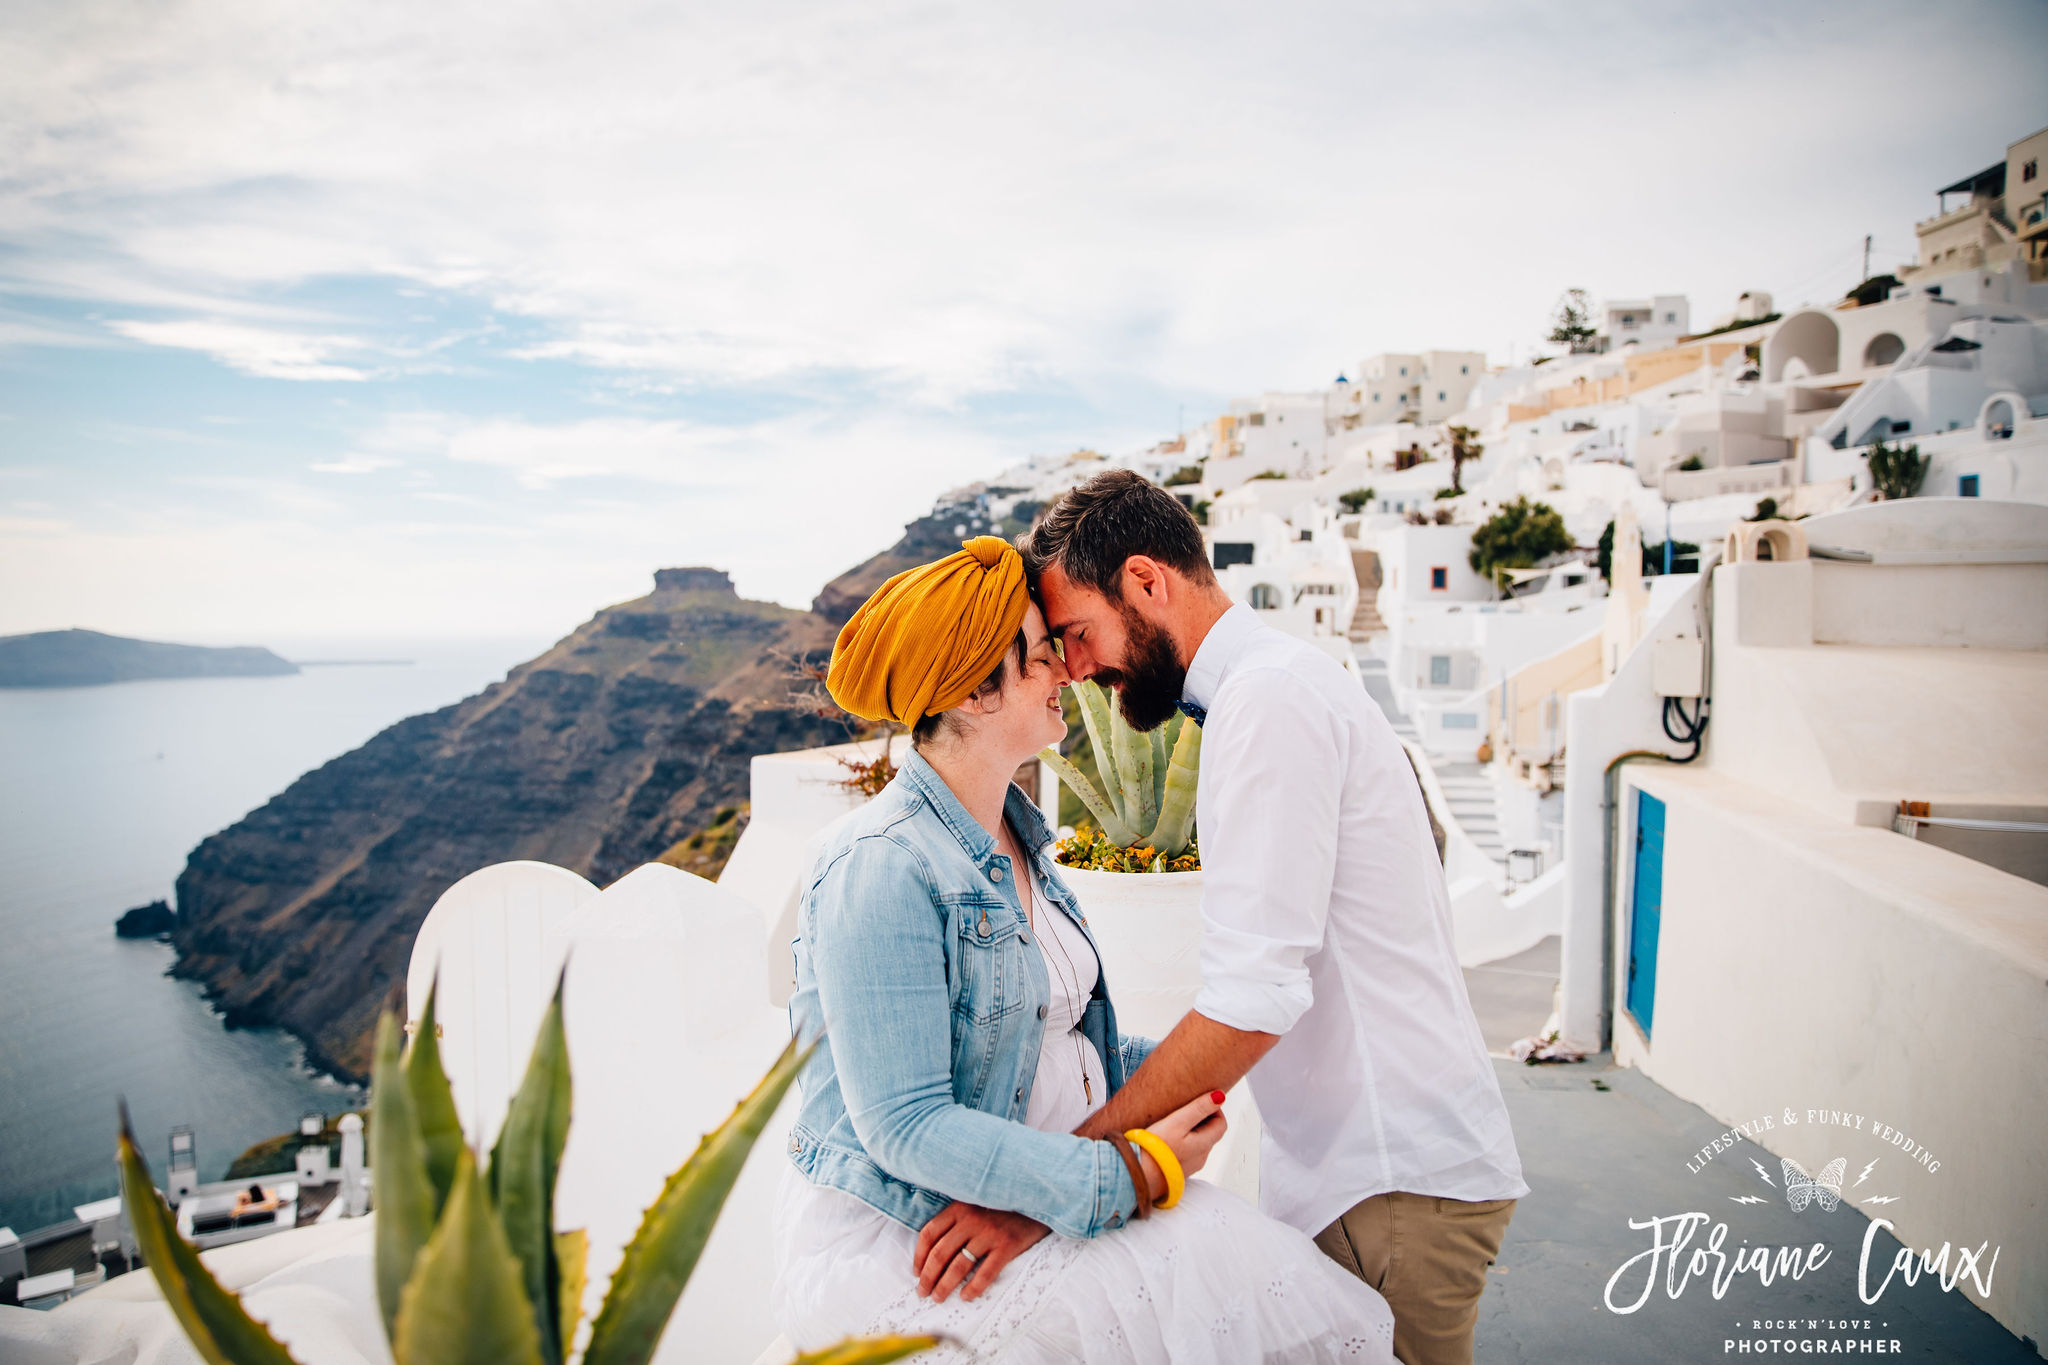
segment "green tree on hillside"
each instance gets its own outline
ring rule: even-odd
[[[1338,500],[1347,513],[1357,514],[1374,499],[1375,491],[1373,487],[1362,487],[1338,494]]]
[[[1552,343],[1566,346],[1571,354],[1591,353],[1596,332],[1590,321],[1591,310],[1589,296],[1584,289],[1574,288],[1567,291],[1560,299],[1554,318],[1554,326],[1547,339]]]
[[[1571,549],[1574,543],[1559,513],[1545,503],[1532,503],[1524,496],[1506,505],[1474,531],[1468,562],[1473,571],[1490,578],[1505,592],[1511,570],[1531,567],[1548,556]]]

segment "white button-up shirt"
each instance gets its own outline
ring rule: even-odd
[[[1205,920],[1198,1013],[1236,1029],[1283,1035],[1249,1075],[1264,1123],[1260,1203],[1268,1214],[1314,1235],[1370,1195],[1393,1191],[1474,1201],[1521,1197],[1527,1193],[1503,1100],[1455,958],[1447,887],[1415,775],[1389,722],[1357,681],[1314,646],[1264,625],[1250,608],[1236,604],[1214,624],[1188,667],[1184,697],[1206,710],[1197,801]]]

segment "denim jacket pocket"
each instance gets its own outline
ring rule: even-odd
[[[1021,924],[1007,903],[994,898],[967,902],[958,907],[958,983],[953,998],[954,1009],[972,1026],[988,1027],[1024,1006],[1029,995],[1024,943],[1020,939]]]

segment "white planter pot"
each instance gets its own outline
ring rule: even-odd
[[[1062,867],[1059,874],[1077,896],[1098,949],[1122,1031],[1162,1040],[1193,1006],[1201,986],[1201,873],[1115,873]],[[1260,1119],[1248,1086],[1241,1083],[1230,1092],[1225,1111],[1231,1128],[1211,1156],[1202,1176],[1257,1204]]]

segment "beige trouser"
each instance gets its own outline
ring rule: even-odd
[[[1478,1305],[1488,1268],[1494,1261],[1513,1213],[1516,1200],[1472,1202],[1396,1192],[1373,1196],[1355,1206],[1315,1237],[1316,1245],[1340,1266],[1381,1292],[1395,1318],[1394,1352],[1402,1365],[1472,1365]]]

